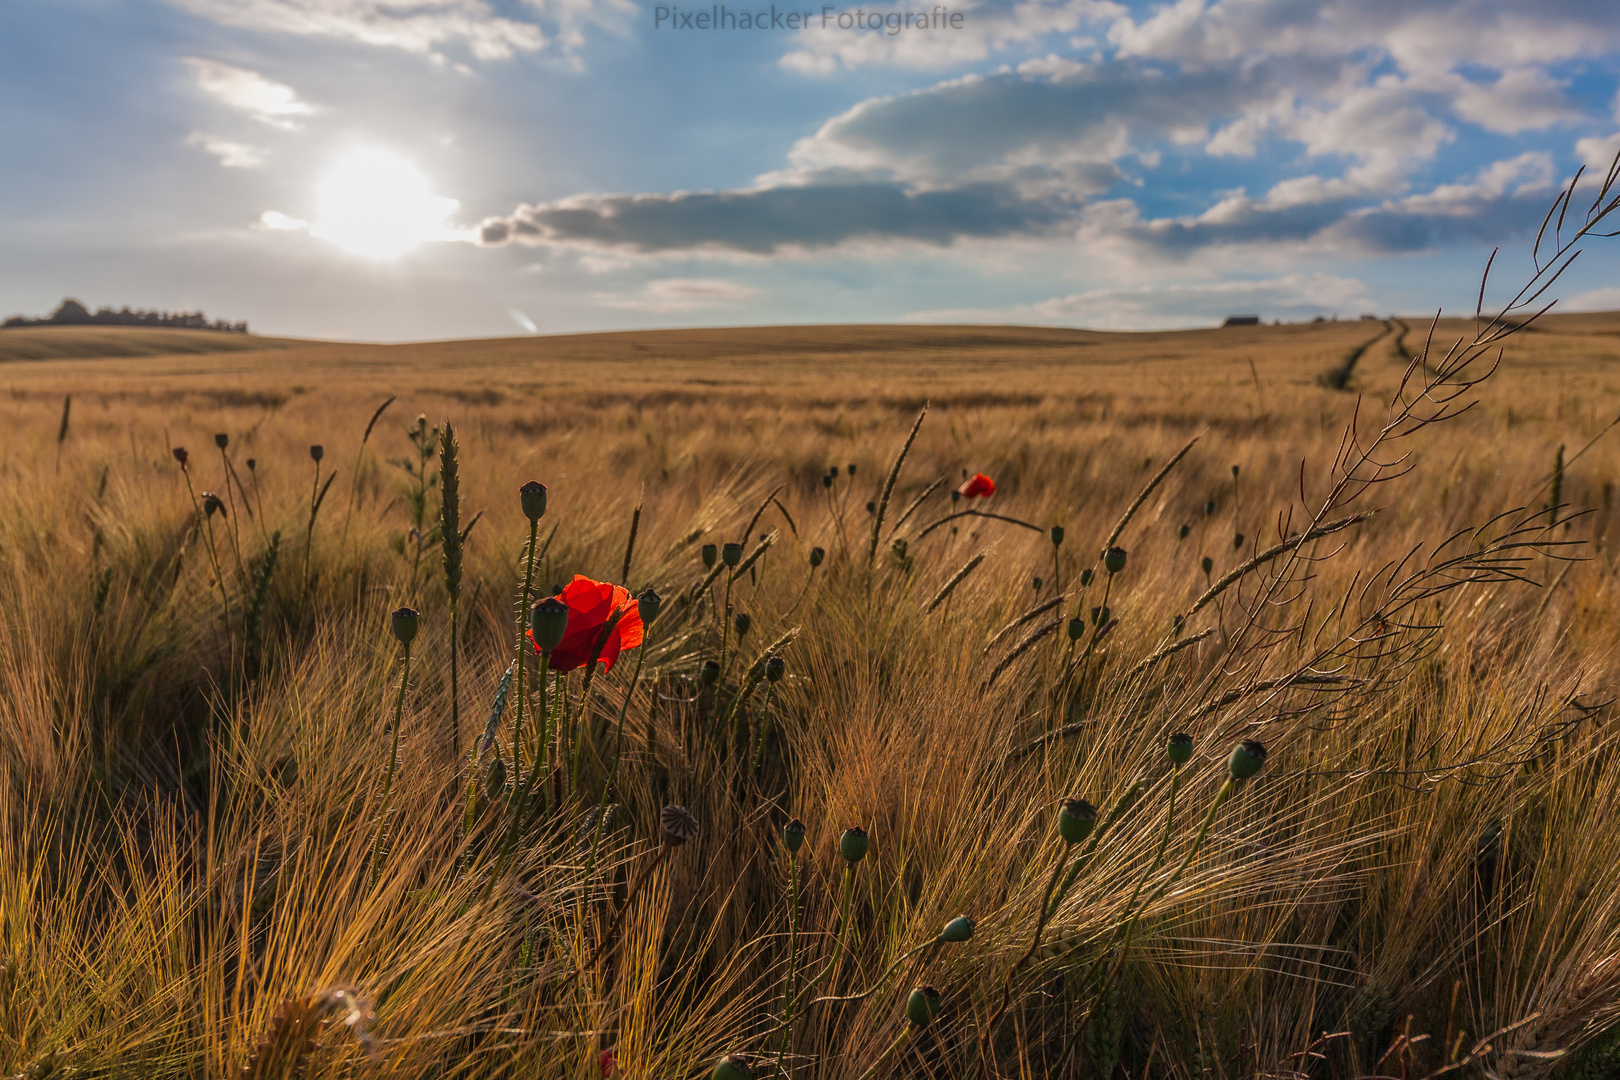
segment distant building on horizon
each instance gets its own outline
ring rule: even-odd
[[[1260,317],[1256,314],[1237,314],[1227,316],[1222,327],[1243,326],[1255,326],[1260,324]]]

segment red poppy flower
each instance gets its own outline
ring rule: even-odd
[[[611,1077],[616,1067],[616,1057],[612,1049],[601,1051],[598,1058],[601,1075],[605,1080]]]
[[[622,650],[639,647],[643,640],[643,626],[636,602],[625,588],[576,575],[559,596],[569,609],[567,625],[562,639],[552,651],[549,666],[551,671],[565,672],[585,665],[603,627],[615,611],[623,609],[624,613],[602,647],[599,656],[606,670],[610,670]],[[529,636],[532,644],[534,634],[530,631]]]
[[[961,485],[957,490],[959,495],[965,498],[987,497],[993,495],[996,489],[995,481],[981,473],[977,473]]]

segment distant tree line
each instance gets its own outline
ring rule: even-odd
[[[127,306],[120,310],[104,307],[92,314],[82,303],[73,299],[64,299],[58,308],[49,317],[35,318],[13,316],[0,323],[0,328],[29,327],[60,325],[94,325],[141,326],[211,330],[244,333],[248,332],[247,321],[233,323],[222,320],[209,321],[203,312],[169,312],[132,310]]]

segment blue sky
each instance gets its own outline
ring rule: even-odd
[[[640,0],[5,0],[0,34],[0,314],[49,312],[67,294],[91,304],[203,310],[267,333],[389,340],[712,324],[902,321],[1020,322],[1122,329],[1207,325],[1232,311],[1288,319],[1470,307],[1485,254],[1502,243],[1501,281],[1524,276],[1528,241],[1560,182],[1582,163],[1604,166],[1620,146],[1620,8],[1575,0],[1185,0],[1169,5],[1102,0],[990,0],[940,5],[959,25],[888,33],[838,28],[839,14],[934,12],[923,3],[833,4],[777,4],[813,14],[810,30],[666,29]],[[1561,291],[1576,308],[1620,308],[1620,258],[1594,250]]]

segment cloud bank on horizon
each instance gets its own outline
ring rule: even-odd
[[[1198,324],[1238,306],[1289,319],[1321,312],[1432,307],[1435,276],[1477,264],[1480,251],[1535,231],[1560,181],[1581,163],[1601,171],[1620,148],[1620,11],[1586,0],[1191,0],[1133,5],[1104,0],[968,0],[948,6],[881,0],[858,10],[878,31],[839,28],[854,6],[778,5],[802,13],[796,30],[671,30],[648,3],[603,0],[150,0],[176,19],[175,62],[192,100],[177,147],[255,185],[236,189],[235,225],[217,228],[291,266],[343,231],[308,198],[314,163],[380,140],[366,129],[388,113],[364,77],[385,64],[399,85],[434,87],[399,103],[396,142],[437,131],[438,146],[419,139],[407,198],[393,188],[355,196],[385,242],[394,206],[402,221],[460,202],[460,222],[420,234],[449,244],[457,282],[497,294],[469,331],[510,325],[510,309],[536,310],[535,291],[572,316],[537,320],[543,329],[682,322],[873,319],[1042,321],[1122,328]],[[939,9],[962,17],[927,29],[896,29],[907,14]],[[342,62],[318,69],[301,59],[317,46]],[[1599,278],[1583,298],[1595,306],[1615,290]],[[452,153],[458,164],[445,175],[422,158]]]

